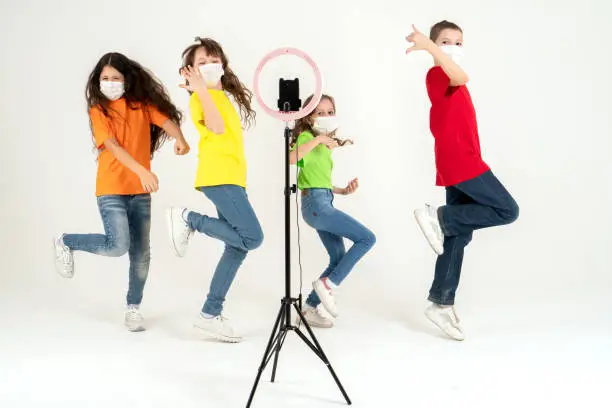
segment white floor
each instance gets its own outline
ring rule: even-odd
[[[610,314],[602,308],[582,303],[581,308],[544,304],[517,312],[521,299],[501,303],[495,307],[479,308],[469,305],[460,310],[468,338],[462,343],[446,340],[422,317],[421,302],[398,299],[371,307],[346,294],[337,328],[316,333],[356,407],[471,407],[552,407],[605,406],[612,370],[612,335]],[[142,333],[128,333],[122,328],[121,305],[111,305],[108,297],[92,291],[74,302],[69,283],[53,302],[43,301],[38,293],[7,291],[0,302],[0,408],[31,407],[244,407],[277,310],[277,301],[272,299],[264,305],[233,302],[232,320],[245,334],[246,342],[236,345],[197,341],[191,336],[190,323],[195,310],[188,310],[185,300],[168,298],[164,307],[154,305],[144,309],[150,329]],[[252,407],[344,407],[342,398],[325,366],[291,333],[281,355],[277,383],[270,384],[268,367]]]

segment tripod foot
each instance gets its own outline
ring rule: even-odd
[[[257,388],[263,372],[274,355],[274,362],[271,381],[275,381],[278,359],[288,331],[294,331],[307,346],[324,362],[348,405],[352,404],[350,399],[323,350],[316,338],[312,330],[302,314],[296,303],[297,299],[283,298],[280,310],[278,314],[261,363],[246,407],[250,408]],[[290,321],[290,309],[293,304],[299,317],[301,323],[306,329],[312,341],[297,327],[293,326]]]

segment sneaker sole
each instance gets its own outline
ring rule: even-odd
[[[240,337],[230,337],[221,335],[217,333],[211,332],[196,325],[193,325],[194,328],[198,337],[208,340],[213,340],[225,343],[229,343],[233,344],[240,343],[243,339]]]
[[[174,224],[173,217],[173,209],[171,208],[166,210],[166,214],[168,235],[170,239],[170,245],[173,252],[177,257],[181,257],[181,259],[184,255],[185,254],[181,255],[178,250],[175,244],[173,222]]]
[[[321,301],[321,303],[326,310],[331,315],[335,318],[339,316],[336,310],[331,310],[331,308],[324,299],[326,299],[325,292],[326,288],[321,288],[322,284],[319,280],[313,283],[313,288]]]
[[[146,328],[143,326],[138,326],[132,327],[127,324],[125,324],[125,327],[129,330],[127,331],[134,332],[141,332],[146,331]]]
[[[54,254],[54,264],[56,272],[62,277],[66,279],[70,279],[74,277],[74,264],[73,266],[73,270],[72,274],[65,274],[62,269],[58,268],[57,263],[57,237],[52,239]]]
[[[460,338],[458,338],[454,336],[448,332],[434,319],[430,317],[428,312],[426,310],[425,315],[430,322],[431,322],[437,327],[449,338],[453,340],[459,341],[463,341],[466,337]]]
[[[444,252],[443,248],[440,249],[435,246],[430,239],[427,233],[426,234],[426,229],[424,225],[423,226],[423,222],[418,215],[418,210],[414,210],[414,216],[417,223],[423,235],[433,251],[439,256],[443,254]]]

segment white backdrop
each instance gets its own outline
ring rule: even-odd
[[[175,103],[187,114],[188,95],[179,88],[180,53],[197,36],[211,36],[222,43],[234,71],[250,87],[259,58],[274,48],[287,45],[303,49],[317,61],[325,77],[325,91],[336,97],[342,136],[355,138],[355,146],[335,151],[335,184],[341,185],[358,176],[362,187],[354,196],[337,198],[336,204],[376,232],[378,243],[341,287],[342,314],[420,320],[436,260],[414,223],[412,211],[426,201],[443,202],[443,190],[434,187],[433,141],[428,128],[429,103],[423,79],[432,59],[423,53],[404,56],[411,22],[426,33],[432,23],[446,18],[464,27],[469,85],[477,111],[484,157],[521,206],[520,219],[512,226],[477,232],[466,254],[457,305],[475,321],[487,310],[488,329],[512,331],[519,327],[569,327],[585,317],[609,330],[611,320],[606,312],[612,280],[608,251],[611,245],[610,138],[612,134],[609,72],[610,56],[605,44],[611,7],[608,1],[524,0],[509,2],[477,0],[422,2],[393,1],[313,0],[299,4],[286,1],[116,1],[97,2],[69,0],[4,2],[0,7],[2,117],[0,123],[1,249],[0,292],[6,313],[0,315],[8,326],[35,325],[49,308],[84,309],[87,316],[110,308],[120,314],[127,278],[127,258],[113,259],[77,254],[75,281],[62,281],[52,269],[51,238],[59,232],[101,232],[95,197],[95,165],[83,92],[87,77],[102,53],[120,51],[152,70],[168,88]],[[160,179],[160,192],[154,195],[150,278],[143,305],[147,317],[168,314],[196,315],[202,303],[222,246],[209,238],[195,237],[185,259],[177,260],[169,250],[163,214],[168,205],[183,205],[210,212],[213,206],[192,188],[196,163],[197,135],[189,119],[182,128],[194,151],[185,157],[175,157],[169,144],[154,158],[153,169]],[[263,246],[249,255],[229,296],[226,312],[239,321],[246,311],[258,313],[252,326],[269,328],[283,287],[282,124],[266,116],[256,103],[257,125],[245,133],[250,197],[266,234]],[[305,283],[310,283],[328,260],[316,234],[302,223],[302,244]],[[25,320],[15,314],[21,305],[32,311]],[[273,92],[278,84],[266,82]]]

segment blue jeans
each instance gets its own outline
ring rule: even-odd
[[[188,223],[191,228],[199,232],[220,240],[225,243],[225,250],[215,270],[208,295],[202,311],[207,314],[217,316],[221,314],[226,296],[240,266],[246,257],[248,251],[255,249],[261,245],[263,240],[263,232],[244,188],[236,185],[221,185],[208,187],[199,187],[198,190],[205,194],[216,206],[218,218],[209,217],[192,211],[188,213]]]
[[[519,216],[519,207],[513,198],[490,170],[480,176],[447,188],[446,193],[446,205],[438,209],[438,215],[444,236],[444,253],[437,259],[434,279],[428,298],[431,302],[441,305],[453,305],[460,278],[464,252],[464,248],[470,243],[473,231],[480,229],[513,223]]]
[[[66,234],[63,238],[65,245],[73,251],[82,251],[94,254],[112,257],[119,257],[129,252],[130,265],[129,272],[129,286],[126,300],[128,305],[139,305],[142,300],[144,287],[148,276],[150,259],[151,196],[146,194],[138,195],[107,195],[98,197],[97,201],[103,224],[105,234]]]
[[[330,257],[330,263],[322,274],[321,278],[327,277],[334,285],[339,285],[348,275],[356,264],[374,245],[376,241],[376,237],[370,230],[354,219],[333,206],[334,194],[328,189],[305,189],[302,194],[302,214],[306,223],[317,231],[322,242]],[[320,304],[320,299],[313,290],[305,302],[309,305],[315,307]],[[353,245],[346,253],[343,238],[353,241]]]

